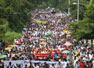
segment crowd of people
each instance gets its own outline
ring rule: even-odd
[[[53,8],[47,8],[43,10],[34,10],[30,12],[32,20],[31,22],[27,24],[27,28],[23,28],[22,35],[23,36],[19,39],[15,39],[13,45],[10,45],[4,49],[1,49],[0,51],[0,55],[6,55],[5,57],[1,58],[0,59],[0,68],[3,68],[3,61],[10,61],[7,67],[8,68],[20,68],[22,67],[18,64],[12,65],[12,63],[11,61],[22,60],[29,60],[30,62],[23,67],[26,68],[94,68],[94,47],[91,48],[87,43],[85,46],[83,42],[81,42],[77,43],[74,39],[72,39],[70,35],[71,31],[69,30],[68,29],[69,24],[67,23],[72,22],[72,18],[66,12],[62,12]],[[33,60],[34,61],[45,61],[42,65],[42,63],[37,63],[33,64],[31,61]],[[51,64],[46,63],[46,61],[54,62],[57,62],[57,64],[54,64],[54,63],[50,65]],[[66,64],[64,65],[61,63],[65,62]]]

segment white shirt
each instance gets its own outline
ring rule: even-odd
[[[39,66],[35,66],[34,68],[39,68]]]
[[[92,61],[93,65],[93,68],[94,68],[94,60]]]

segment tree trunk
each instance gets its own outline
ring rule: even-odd
[[[93,39],[91,39],[91,46],[93,46]]]

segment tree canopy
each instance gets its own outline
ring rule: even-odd
[[[3,39],[6,34],[8,35],[8,34],[13,35],[15,33],[16,35],[16,32],[20,32],[24,26],[25,26],[27,22],[30,22],[31,18],[29,13],[32,8],[33,5],[31,5],[33,4],[28,1],[30,0],[0,0],[0,39]],[[14,33],[11,33],[11,31],[14,31]],[[10,31],[10,34],[9,32],[7,33],[7,31]]]
[[[76,38],[77,40],[86,39],[92,39],[90,40],[94,39],[94,4],[91,4],[87,6],[87,9],[84,15],[83,21],[82,19],[81,21],[72,23],[70,29],[71,27],[72,33],[72,37]]]

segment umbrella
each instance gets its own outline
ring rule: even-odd
[[[46,42],[42,42],[39,44],[44,44],[42,45],[46,44]]]
[[[40,39],[40,41],[45,41],[45,39]]]
[[[46,24],[46,21],[36,21],[37,24]]]
[[[42,38],[47,39],[47,37],[45,36]]]
[[[47,34],[49,35],[46,35],[46,37],[51,37],[51,34]]]
[[[28,28],[24,28],[22,29],[26,31],[27,29]]]
[[[42,24],[46,24],[46,21],[41,21]]]
[[[66,50],[61,53],[70,53],[70,51]]]
[[[10,45],[8,46],[13,48],[14,46],[15,45]]]
[[[31,41],[35,39],[33,38],[28,39],[31,40]]]
[[[39,37],[34,37],[36,40],[41,38]]]
[[[24,45],[19,46],[23,48],[26,46]]]
[[[49,31],[45,33],[46,37],[50,37],[52,35],[51,32],[52,31]]]
[[[51,42],[55,43],[56,41],[55,40],[51,40]]]
[[[72,54],[70,51],[66,50],[61,53],[65,53],[69,55],[73,55]]]
[[[63,30],[64,33],[68,33],[68,30]]]
[[[64,45],[69,46],[73,45],[73,44],[67,41]]]
[[[41,20],[45,20],[42,18],[38,19]]]
[[[0,59],[5,58],[8,56],[6,55],[2,55],[1,54]]]
[[[5,50],[9,50],[13,48],[12,47],[9,47],[5,48]]]
[[[40,24],[42,22],[40,21],[36,21],[37,24]]]

